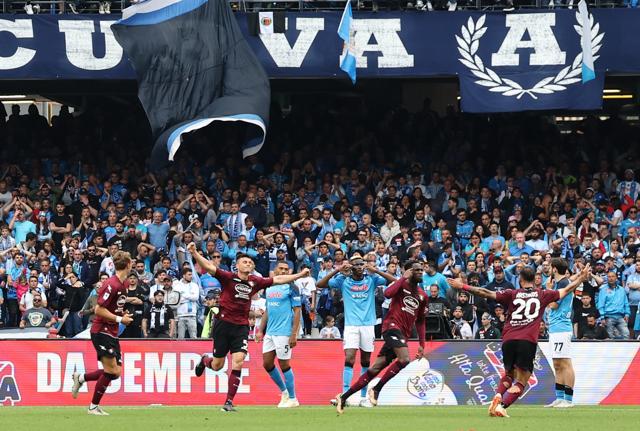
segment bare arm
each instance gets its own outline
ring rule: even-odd
[[[324,277],[316,283],[316,287],[324,289],[323,288],[327,287],[329,282],[334,276],[340,272],[340,270],[338,269],[334,269],[334,270],[330,272]]]
[[[198,251],[196,245],[192,241],[187,247],[188,251],[201,268],[205,269],[210,275],[215,275],[217,268],[213,263],[205,259]],[[276,284],[280,284],[282,283],[277,283],[273,282]]]
[[[262,312],[262,317],[260,320],[260,326],[258,326],[258,330],[256,332],[256,339],[255,337],[256,343],[257,343],[261,342],[265,332],[267,329],[267,323],[269,320],[269,313],[265,309],[263,314]]]
[[[176,323],[175,319],[170,319],[169,324],[169,334],[170,338],[174,338],[176,330]]]
[[[463,280],[459,278],[454,279],[448,278],[447,279],[448,284],[453,288],[460,290],[464,290],[484,298],[496,300],[496,292],[489,290],[484,288],[471,286],[464,284]]]
[[[308,268],[305,268],[304,270],[299,273],[290,275],[281,275],[273,277],[273,283],[276,284],[287,284],[292,282],[298,279],[309,276],[310,272]]]
[[[560,299],[561,299],[573,292],[578,286],[582,285],[583,282],[589,278],[591,269],[590,264],[588,264],[581,270],[580,275],[577,279],[573,281],[567,286],[563,288],[558,290]]]
[[[292,326],[292,330],[289,341],[289,344],[291,348],[295,347],[297,344],[297,336],[298,336],[301,317],[301,307],[298,306],[293,308],[294,313],[294,317]]]
[[[369,264],[366,268],[368,271],[376,274],[384,278],[387,282],[392,283],[396,281],[397,279],[393,276],[392,275],[382,271],[378,270],[375,266]]]

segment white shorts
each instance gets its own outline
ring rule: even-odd
[[[269,352],[276,351],[276,357],[281,360],[287,360],[291,359],[292,354],[289,342],[290,336],[269,335],[265,335],[263,342],[263,353],[267,353]]]
[[[573,336],[572,332],[559,332],[555,333],[549,333],[549,344],[551,351],[551,357],[554,359],[562,359],[571,358],[571,350],[572,336]]]
[[[374,345],[375,335],[374,326],[345,326],[343,337],[343,349],[359,349],[366,352],[374,352]]]

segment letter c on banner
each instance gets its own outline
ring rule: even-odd
[[[12,56],[4,57],[0,57],[0,70],[8,70],[21,68],[29,63],[36,56],[36,51],[32,49],[20,47],[18,46]],[[14,21],[0,19],[0,32],[10,32],[16,39],[33,38],[33,32],[32,21],[28,19],[17,19]]]

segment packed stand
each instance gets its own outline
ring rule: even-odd
[[[186,246],[192,242],[219,268],[233,270],[238,252],[254,257],[257,273],[269,277],[278,263],[285,262],[293,273],[308,267],[312,275],[295,282],[302,295],[303,337],[340,339],[344,326],[341,294],[322,278],[345,265],[355,253],[363,256],[369,271],[400,278],[402,264],[411,258],[427,262],[422,286],[430,298],[427,333],[431,338],[500,339],[506,311],[499,305],[449,287],[447,277],[463,277],[467,283],[496,291],[518,287],[518,273],[527,265],[537,270],[536,285],[542,289],[553,287],[551,257],[563,257],[573,274],[590,262],[594,276],[576,291],[573,309],[574,337],[581,339],[627,339],[639,334],[640,271],[639,204],[640,184],[636,180],[638,130],[615,117],[605,121],[590,117],[564,135],[549,118],[538,116],[477,117],[460,115],[451,109],[441,118],[426,100],[422,111],[411,114],[400,107],[326,105],[307,101],[294,106],[288,116],[274,109],[269,139],[260,155],[241,161],[237,148],[226,147],[207,158],[194,156],[213,135],[232,143],[235,132],[227,127],[190,136],[178,161],[168,169],[153,175],[141,163],[150,150],[131,143],[150,141],[141,110],[132,107],[122,119],[114,110],[97,108],[74,117],[65,109],[49,123],[33,108],[22,117],[16,109],[8,118],[0,116],[0,205],[2,216],[0,235],[0,325],[6,328],[45,327],[67,337],[82,336],[92,319],[100,283],[115,273],[111,256],[118,250],[127,250],[136,261],[129,281],[128,309],[135,319],[121,337],[176,338],[208,337],[217,309],[221,283],[194,264]],[[376,290],[377,329],[389,307],[384,282]],[[265,298],[253,297],[251,321],[256,328],[265,309]],[[539,337],[547,337],[544,323]]]

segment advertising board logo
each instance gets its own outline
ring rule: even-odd
[[[552,30],[555,23],[555,13],[538,13],[534,14],[518,14],[506,16],[506,25],[509,29],[498,51],[492,54],[490,63],[483,60],[478,53],[480,42],[488,29],[485,25],[486,14],[474,21],[470,16],[466,24],[461,26],[460,34],[455,35],[460,56],[458,60],[477,78],[474,83],[502,96],[522,98],[525,94],[536,100],[541,96],[550,95],[567,90],[567,86],[582,82],[583,51],[579,52],[570,64],[566,65],[566,52],[562,51]],[[501,76],[492,68],[485,65],[498,66],[520,66],[520,57],[525,55],[516,52],[520,47],[534,50],[529,56],[529,64],[534,67],[555,65],[564,67],[555,74],[543,78],[532,86],[524,86],[514,80]],[[594,63],[598,58],[598,53],[603,44],[604,32],[600,32],[599,23],[595,22],[593,15],[589,14],[589,23],[583,24],[580,14],[576,12],[577,24],[573,26],[580,38],[585,30],[591,34],[591,47]],[[530,40],[524,39],[525,33],[529,34]]]
[[[21,401],[21,396],[15,377],[14,363],[6,361],[0,361],[0,404],[12,406]]]
[[[424,401],[431,401],[442,393],[444,386],[444,376],[439,372],[430,369],[421,374],[413,376],[407,379],[407,391],[413,396]]]

